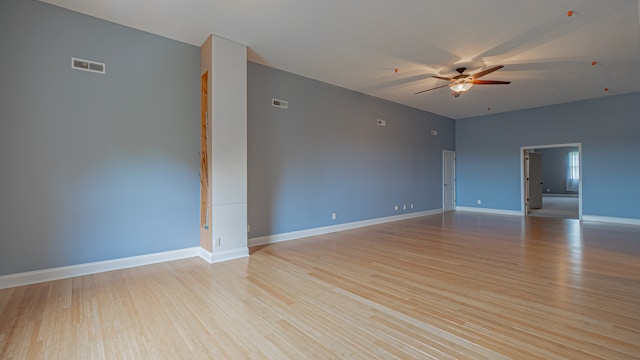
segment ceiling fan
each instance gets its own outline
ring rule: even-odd
[[[498,65],[471,75],[463,73],[468,68],[464,67],[460,67],[455,70],[460,74],[451,77],[433,76],[431,77],[448,81],[451,83],[426,90],[420,91],[415,93],[416,95],[421,93],[445,87],[449,87],[453,92],[454,97],[459,97],[460,94],[470,89],[474,85],[485,85],[508,84],[512,83],[508,81],[484,80],[477,80],[481,77],[505,67],[501,65]]]

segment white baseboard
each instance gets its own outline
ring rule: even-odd
[[[578,198],[579,196],[579,194],[575,193],[559,194],[549,193],[543,193],[542,196],[545,197],[561,197]]]
[[[500,215],[519,216],[523,216],[522,212],[515,210],[506,210],[486,208],[466,207],[461,206],[457,206],[456,211],[472,212],[492,214]]]
[[[42,282],[57,280],[109,271],[117,270],[168,261],[200,256],[200,247],[194,247],[164,252],[110,260],[75,265],[55,268],[39,270],[0,276],[0,289],[26,285]]]
[[[583,221],[601,222],[608,223],[616,224],[633,225],[640,226],[640,219],[630,218],[605,217],[604,216],[583,215]]]
[[[285,241],[293,240],[306,237],[320,235],[334,232],[348,230],[368,226],[418,217],[442,213],[442,208],[433,210],[411,213],[380,218],[340,224],[304,230],[265,236],[252,238],[248,239],[248,243],[250,247],[253,246],[263,245]]]
[[[210,252],[204,249],[200,248],[199,256],[206,261],[210,263],[215,263],[249,256],[249,250],[247,246],[243,248],[235,249],[217,252]]]

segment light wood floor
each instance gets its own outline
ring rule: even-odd
[[[15,288],[0,291],[0,359],[187,359],[302,358],[536,359],[640,359],[640,228],[590,223],[581,224],[576,220],[514,217],[452,212],[254,248],[249,258],[210,265],[196,258]]]

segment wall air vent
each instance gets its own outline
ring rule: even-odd
[[[100,63],[96,62],[72,57],[71,60],[73,70],[74,69],[104,74],[106,73],[106,66],[104,63]]]
[[[288,102],[283,100],[273,99],[272,100],[272,105],[275,107],[284,108],[282,109],[287,109],[288,107]]]

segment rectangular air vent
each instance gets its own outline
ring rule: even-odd
[[[284,108],[282,109],[287,109],[288,107],[288,102],[283,100],[273,99],[272,100],[272,105],[275,107]]]
[[[96,62],[72,57],[72,68],[74,69],[104,74],[106,73],[106,65],[103,63]]]

